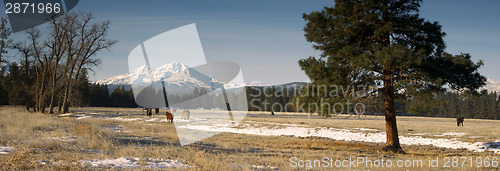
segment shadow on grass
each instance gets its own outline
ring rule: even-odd
[[[227,154],[248,153],[252,153],[259,154],[263,153],[265,154],[270,152],[260,148],[251,148],[247,149],[237,148],[225,148],[212,143],[209,143],[201,141],[185,146],[181,146],[177,139],[160,139],[148,137],[138,137],[120,136],[114,138],[114,142],[120,145],[137,145],[142,147],[145,146],[155,146],[159,147],[168,146],[176,148],[191,148],[198,151],[203,151],[207,153],[216,154]]]

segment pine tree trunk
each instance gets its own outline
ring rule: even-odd
[[[395,152],[403,152],[401,148],[399,140],[398,135],[396,120],[396,115],[394,107],[394,90],[392,78],[392,74],[388,73],[384,73],[384,95],[383,93],[384,99],[385,118],[386,122],[386,136],[387,140],[384,149],[389,150]]]

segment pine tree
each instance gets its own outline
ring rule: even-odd
[[[445,46],[443,38],[445,34],[438,23],[427,21],[418,15],[421,0],[384,0],[370,1],[336,0],[333,8],[326,7],[322,10],[302,15],[307,22],[304,29],[306,39],[314,44],[313,48],[322,51],[320,58],[311,57],[298,61],[301,67],[315,85],[352,85],[357,89],[361,87],[374,87],[382,86],[379,90],[383,98],[386,124],[386,149],[396,152],[402,152],[399,141],[396,120],[395,101],[397,93],[404,90],[406,94],[418,92],[422,93],[442,90],[443,86],[448,83],[452,89],[473,91],[485,84],[485,78],[476,72],[483,62],[473,63],[469,54],[452,55],[444,52]]]
[[[11,105],[24,105],[26,101],[26,95],[25,97],[26,91],[24,83],[23,85],[23,80],[21,71],[17,63],[11,63],[9,68],[9,74],[7,75],[6,82],[6,87],[8,91],[8,103]]]

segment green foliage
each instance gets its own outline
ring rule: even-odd
[[[432,95],[430,98],[428,94],[421,94],[416,96],[408,102],[406,112],[413,115],[422,116],[445,117],[461,117],[481,119],[500,119],[500,107],[499,109],[500,102],[496,92],[490,92],[482,91],[480,94],[467,92],[461,93],[453,92],[440,93]]]
[[[0,106],[3,105],[8,105],[8,93],[6,89],[5,91],[4,84],[4,79],[5,79],[4,77],[0,75]]]
[[[90,102],[90,106],[99,107],[109,106],[108,105],[110,102],[109,97],[109,91],[107,85],[94,84],[90,84],[89,86]]]
[[[396,96],[395,103],[396,111],[398,115],[422,116],[435,117],[448,117],[452,118],[462,116],[467,118],[486,119],[500,119],[500,100],[495,91],[491,92],[471,93],[466,91],[461,93],[455,92],[436,92],[428,91],[410,96],[400,95]],[[274,97],[268,97],[263,93],[259,93],[264,87],[246,87],[248,107],[249,111],[271,111],[271,108],[264,108],[266,102],[268,106],[275,106],[274,111],[279,112],[308,112],[307,106],[303,106],[305,110],[301,110],[297,105],[297,100],[306,100],[301,102],[307,104],[312,102],[307,98],[295,98],[295,95],[307,94],[304,92],[297,93],[307,88],[311,88],[311,86],[304,86],[301,88],[287,88],[281,89],[268,87],[266,94],[273,94]],[[358,101],[364,104],[366,108],[363,115],[381,115],[384,113],[382,97],[377,96],[369,96]],[[274,98],[283,99],[282,101],[276,101],[273,103],[267,100]],[[277,106],[287,106],[288,108],[280,110]],[[311,111],[316,114],[316,108],[312,105]],[[353,108],[349,109],[352,113]],[[326,111],[317,111],[320,112],[328,112]],[[283,94],[283,96],[276,96]],[[340,111],[340,109],[335,110]]]
[[[26,90],[27,92],[26,86],[23,82],[23,79],[21,71],[17,63],[11,63],[10,66],[9,72],[5,80],[3,88],[4,86],[7,91],[7,94],[8,104],[13,105],[24,105],[26,102]]]
[[[114,89],[110,96],[111,103],[110,106],[117,107],[137,107],[137,105],[135,103],[135,101],[132,90],[130,90],[126,91],[124,86],[118,86],[118,88]]]
[[[4,58],[6,54],[7,56],[8,50],[6,50],[12,47],[12,39],[9,38],[12,32],[12,30],[7,26],[8,24],[7,18],[1,17],[0,20],[0,64],[2,64],[5,60]]]
[[[382,94],[389,94],[398,93],[402,91],[406,94],[416,94],[428,91],[441,91],[447,86],[457,90],[467,90],[472,92],[485,84],[485,78],[478,73],[478,68],[482,65],[482,61],[472,62],[469,54],[452,55],[444,52],[445,46],[443,38],[445,34],[438,23],[425,20],[418,15],[421,0],[353,1],[336,0],[334,8],[326,7],[320,11],[315,11],[302,16],[308,22],[304,28],[306,40],[313,43],[313,48],[322,52],[320,57],[310,57],[299,61],[300,67],[311,80],[313,85],[331,85],[344,86],[353,85],[354,92],[371,87],[378,88]],[[318,103],[321,99],[333,102],[345,103],[348,99],[360,101],[349,96],[339,97],[325,97],[303,96],[301,101]],[[381,88],[383,82],[390,82]]]

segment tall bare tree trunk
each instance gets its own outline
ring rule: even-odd
[[[68,74],[68,76],[66,82],[66,86],[62,102],[63,103],[62,108],[63,112],[61,113],[68,113],[69,111],[69,97],[71,92],[72,94],[72,76],[74,71],[74,67],[72,67],[72,68]]]
[[[42,65],[41,67],[43,67],[43,70],[40,82],[39,92],[38,90],[39,95],[37,101],[37,107],[39,112],[44,113],[45,111],[45,96],[44,92],[45,88],[45,82],[47,70],[47,68],[44,68],[46,67]]]
[[[65,113],[69,112],[70,101],[72,98],[73,92],[72,94],[74,84],[76,83],[79,78],[80,72],[83,66],[84,62],[85,61],[80,61],[82,62],[78,65],[77,70],[75,74],[75,78],[71,79],[73,80],[75,80],[68,83],[69,89],[69,93],[66,100],[68,101],[68,102],[65,108],[63,108],[64,112]]]
[[[57,86],[56,85],[56,77],[57,71],[57,67],[56,65],[52,74],[52,87],[51,92],[50,99],[49,114],[53,114],[54,112],[53,110],[54,106],[54,102],[55,90]]]
[[[62,95],[63,94],[59,93],[58,98],[58,112],[61,113],[62,112],[61,108],[62,110]]]

